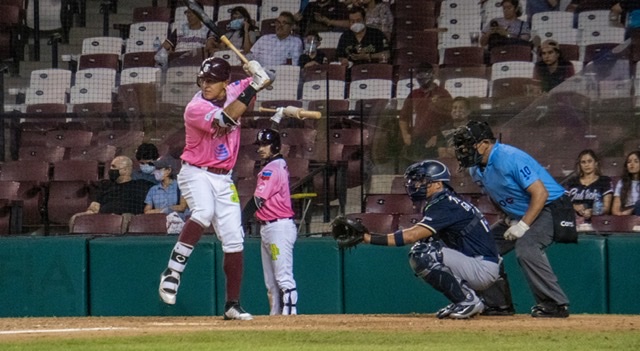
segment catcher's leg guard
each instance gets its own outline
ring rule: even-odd
[[[500,266],[500,275],[496,282],[486,289],[477,293],[481,299],[482,299],[485,305],[485,309],[482,315],[512,315],[515,313],[515,309],[513,305],[511,292],[506,272],[505,273],[503,263]]]
[[[298,296],[296,287],[291,289],[283,289],[282,292],[283,304],[282,315],[297,315],[297,306],[296,308]]]
[[[466,295],[462,288],[460,283],[447,267],[442,264],[442,259],[441,244],[437,242],[419,242],[414,244],[409,253],[409,258],[410,264],[416,275],[420,277],[437,290],[443,293],[452,303],[457,303],[465,301]]]

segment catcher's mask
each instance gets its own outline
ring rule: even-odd
[[[281,141],[280,134],[276,130],[270,129],[262,129],[257,133],[256,140],[254,144],[259,146],[270,145],[271,153],[274,155],[279,153],[281,148]]]
[[[483,140],[488,139],[495,140],[492,131],[487,122],[471,121],[467,122],[467,125],[458,128],[454,133],[453,137],[455,148],[456,157],[461,167],[465,167],[466,168],[479,165],[482,160],[482,157],[474,146]]]
[[[450,185],[448,183],[451,177],[448,168],[442,163],[436,160],[424,160],[408,167],[404,175],[406,181],[405,185],[407,193],[412,201],[421,201],[426,199],[426,191],[428,184],[437,181],[442,181],[445,186],[451,189]]]

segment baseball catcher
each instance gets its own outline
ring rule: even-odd
[[[475,292],[485,289],[493,284],[499,276],[499,264],[501,260],[488,223],[479,210],[473,205],[458,197],[449,184],[450,172],[444,164],[435,160],[427,160],[410,165],[404,174],[407,192],[412,201],[424,201],[423,216],[422,220],[412,227],[384,235],[371,234],[365,226],[338,217],[332,224],[334,236],[340,247],[350,247],[362,242],[374,245],[391,246],[402,246],[408,244],[413,244],[409,252],[409,263],[415,274],[444,295],[452,303],[436,312],[436,318],[468,319],[482,312],[485,305]]]

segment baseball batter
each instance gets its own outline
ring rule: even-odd
[[[237,192],[231,178],[231,171],[236,162],[240,141],[240,117],[257,93],[274,79],[255,61],[250,62],[243,67],[252,77],[230,83],[230,64],[221,58],[209,58],[204,60],[197,77],[197,84],[201,89],[186,106],[184,116],[186,135],[186,143],[182,156],[183,165],[178,176],[178,183],[183,196],[192,212],[190,219],[186,222],[171,253],[167,269],[161,274],[159,292],[161,299],[168,304],[175,304],[181,277],[195,245],[201,237],[204,230],[212,224],[224,252],[223,268],[226,278],[226,299],[224,319],[250,320],[254,317],[242,308],[239,302],[241,282],[243,271],[243,250],[244,232],[241,225],[241,211]]]
[[[257,184],[254,194],[254,201],[257,209],[255,216],[261,225],[261,255],[265,282],[270,298],[270,315],[296,315],[298,294],[293,274],[293,248],[297,238],[297,230],[293,220],[294,212],[292,208],[289,187],[289,174],[286,162],[280,153],[281,142],[279,133],[272,129],[263,129],[257,135],[255,144],[259,145],[258,152],[266,164],[257,177]]]
[[[375,245],[398,246],[414,243],[409,254],[410,265],[416,274],[437,290],[443,293],[452,303],[437,311],[436,318],[468,319],[482,312],[484,305],[475,290],[482,290],[492,285],[499,276],[499,264],[501,260],[488,223],[479,210],[471,204],[459,198],[449,184],[450,172],[444,164],[435,160],[426,160],[409,166],[405,173],[407,191],[412,201],[425,201],[422,220],[411,228],[397,230],[395,233],[386,235],[364,234],[364,242]]]

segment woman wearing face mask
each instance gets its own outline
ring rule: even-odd
[[[227,26],[227,32],[225,35],[234,46],[246,53],[250,51],[257,38],[258,29],[247,10],[242,6],[236,6],[231,11],[231,20]],[[225,44],[219,43],[219,49],[227,49]]]
[[[167,214],[174,212],[183,213],[187,208],[186,200],[181,196],[177,181],[175,179],[175,173],[174,171],[177,167],[177,161],[168,157],[156,161],[156,169],[153,173],[154,177],[160,183],[150,188],[146,196],[144,211],[145,214],[156,213],[163,213]]]
[[[138,162],[139,166],[139,170],[134,170],[131,176],[134,181],[139,179],[146,180],[154,184],[158,184],[153,175],[154,170],[156,169],[153,162],[159,158],[159,153],[157,148],[154,144],[148,143],[143,143],[139,145],[136,151],[135,157]]]
[[[304,38],[304,50],[303,54],[299,57],[299,65],[301,68],[308,67],[320,64],[327,63],[328,59],[324,53],[317,50],[322,40],[317,31],[311,31],[306,34]]]
[[[350,30],[343,33],[340,38],[337,49],[337,56],[341,64],[351,66],[350,62],[354,65],[358,64],[379,62],[389,57],[389,52],[388,43],[384,34],[378,29],[367,27],[365,24],[365,10],[360,7],[353,7],[349,12]]]

